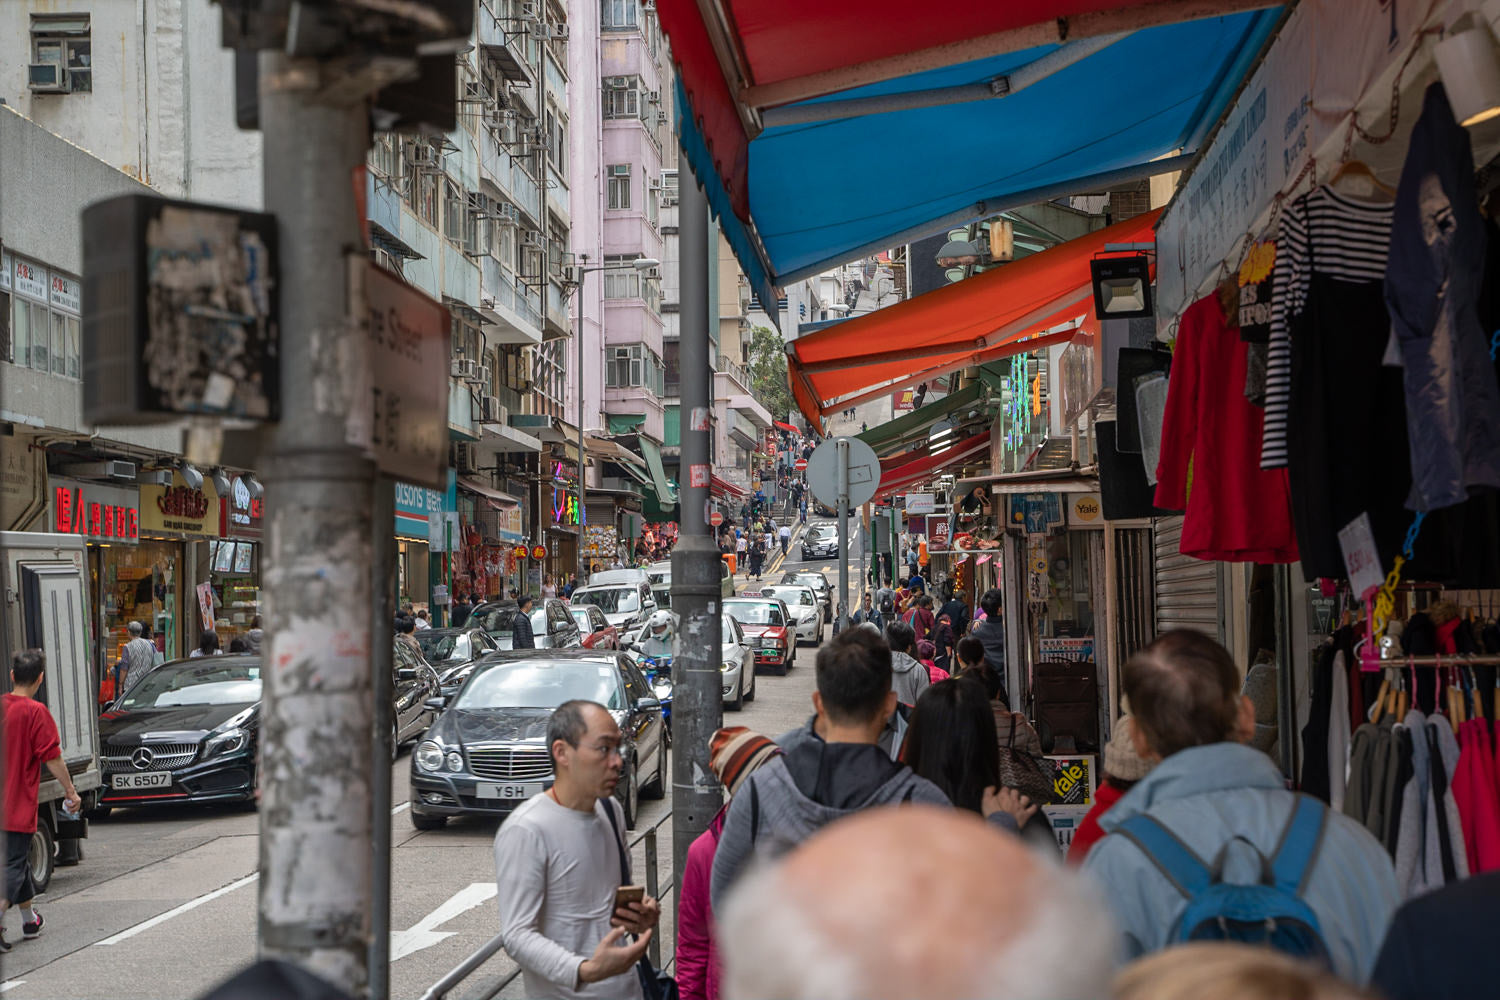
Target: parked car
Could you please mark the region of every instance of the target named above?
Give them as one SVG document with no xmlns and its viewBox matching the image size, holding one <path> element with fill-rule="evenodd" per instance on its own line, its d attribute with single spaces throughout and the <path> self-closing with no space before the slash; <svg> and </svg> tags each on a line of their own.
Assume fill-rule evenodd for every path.
<svg viewBox="0 0 1500 1000">
<path fill-rule="evenodd" d="M 801 548 L 803 560 L 813 560 L 823 558 L 836 558 L 839 554 L 839 538 L 837 526 L 832 525 L 809 526 L 802 539 Z"/>
<path fill-rule="evenodd" d="M 784 584 L 764 587 L 761 591 L 762 596 L 778 598 L 786 605 L 794 623 L 796 640 L 809 642 L 816 646 L 821 644 L 825 620 L 820 600 L 811 588 L 803 584 Z"/>
<path fill-rule="evenodd" d="M 634 567 L 600 571 L 590 574 L 586 585 L 590 587 L 613 584 L 651 583 L 650 573 L 645 569 Z"/>
<path fill-rule="evenodd" d="M 571 604 L 569 610 L 580 630 L 582 647 L 590 649 L 617 649 L 619 645 L 619 631 L 614 625 L 610 624 L 604 614 L 596 605 L 588 604 L 581 605 Z"/>
<path fill-rule="evenodd" d="M 652 564 L 648 569 L 653 594 L 657 599 L 660 607 L 670 607 L 670 587 L 672 579 L 672 568 L 669 560 Z M 721 596 L 728 597 L 734 596 L 735 586 L 727 561 L 720 559 L 720 572 Z"/>
<path fill-rule="evenodd" d="M 558 598 L 534 599 L 530 619 L 536 648 L 564 649 L 581 647 L 581 634 L 569 610 L 569 604 Z M 471 614 L 469 623 L 483 629 L 499 650 L 511 650 L 513 639 L 513 620 L 518 611 L 517 602 L 508 599 L 478 605 Z"/>
<path fill-rule="evenodd" d="M 483 629 L 476 625 L 467 625 L 460 628 L 429 628 L 413 634 L 420 648 L 424 659 L 437 670 L 440 683 L 446 685 L 451 683 L 451 677 L 471 662 L 499 648 Z"/>
<path fill-rule="evenodd" d="M 647 568 L 648 582 L 654 586 L 664 583 L 670 584 L 672 573 L 672 564 L 670 559 L 651 563 Z"/>
<path fill-rule="evenodd" d="M 741 711 L 745 702 L 754 700 L 756 682 L 755 653 L 744 630 L 731 614 L 724 613 L 721 622 L 721 665 L 724 706 L 731 711 Z"/>
<path fill-rule="evenodd" d="M 833 620 L 832 597 L 832 587 L 826 576 L 821 571 L 785 571 L 780 582 L 784 585 L 802 585 L 812 589 L 823 605 L 825 621 Z"/>
<path fill-rule="evenodd" d="M 436 711 L 426 704 L 430 699 L 440 694 L 443 683 L 436 668 L 406 643 L 395 642 L 393 660 L 393 702 L 392 761 L 396 759 L 402 746 L 421 735 L 436 717 Z"/>
<path fill-rule="evenodd" d="M 658 608 L 649 582 L 641 580 L 634 582 L 600 584 L 577 588 L 570 599 L 572 604 L 592 604 L 598 606 L 609 622 L 624 632 L 644 621 Z"/>
<path fill-rule="evenodd" d="M 660 704 L 639 669 L 621 652 L 598 650 L 505 651 L 483 658 L 447 705 L 433 701 L 443 712 L 413 752 L 411 764 L 411 821 L 418 830 L 440 829 L 449 817 L 464 815 L 506 816 L 532 795 L 541 794 L 554 778 L 546 734 L 552 712 L 565 701 L 581 697 L 604 705 L 619 723 L 623 736 L 624 769 L 615 793 L 624 808 L 627 826 L 634 826 L 638 796 L 659 797 L 665 793 L 666 761 Z"/>
<path fill-rule="evenodd" d="M 789 610 L 782 601 L 776 598 L 754 597 L 736 597 L 724 601 L 724 611 L 741 625 L 743 634 L 754 651 L 757 671 L 762 665 L 784 676 L 795 663 L 796 641 Z"/>
</svg>

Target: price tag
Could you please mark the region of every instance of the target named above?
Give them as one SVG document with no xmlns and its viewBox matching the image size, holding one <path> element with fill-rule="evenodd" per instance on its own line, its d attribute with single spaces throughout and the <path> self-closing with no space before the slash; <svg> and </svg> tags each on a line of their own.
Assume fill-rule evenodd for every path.
<svg viewBox="0 0 1500 1000">
<path fill-rule="evenodd" d="M 1384 580 L 1385 575 L 1381 567 L 1380 559 L 1368 513 L 1363 513 L 1339 531 L 1338 538 L 1352 590 L 1359 595 L 1361 601 L 1368 601 Z"/>
</svg>

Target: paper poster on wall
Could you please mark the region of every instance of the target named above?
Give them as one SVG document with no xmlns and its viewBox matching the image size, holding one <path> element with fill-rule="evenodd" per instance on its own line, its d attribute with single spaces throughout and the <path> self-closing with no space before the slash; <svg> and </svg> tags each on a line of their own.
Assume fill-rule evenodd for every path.
<svg viewBox="0 0 1500 1000">
<path fill-rule="evenodd" d="M 197 585 L 196 590 L 202 626 L 204 631 L 213 631 L 215 627 L 215 600 L 212 586 L 208 581 Z"/>
</svg>

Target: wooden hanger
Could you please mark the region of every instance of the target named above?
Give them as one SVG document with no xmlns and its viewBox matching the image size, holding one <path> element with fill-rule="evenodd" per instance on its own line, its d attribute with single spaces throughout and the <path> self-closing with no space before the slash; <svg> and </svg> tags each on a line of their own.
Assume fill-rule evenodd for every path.
<svg viewBox="0 0 1500 1000">
<path fill-rule="evenodd" d="M 1341 192 L 1356 197 L 1370 197 L 1378 192 L 1393 199 L 1397 191 L 1379 179 L 1367 164 L 1357 159 L 1350 159 L 1341 163 L 1327 183 L 1329 187 L 1337 187 L 1342 182 L 1350 182 L 1349 188 L 1340 188 Z"/>
</svg>

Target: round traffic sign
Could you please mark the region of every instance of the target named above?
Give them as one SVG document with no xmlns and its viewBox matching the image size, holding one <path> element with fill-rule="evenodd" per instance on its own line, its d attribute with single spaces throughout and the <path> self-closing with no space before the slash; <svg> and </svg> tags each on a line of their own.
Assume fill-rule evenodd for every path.
<svg viewBox="0 0 1500 1000">
<path fill-rule="evenodd" d="M 808 463 L 807 478 L 809 487 L 817 499 L 836 510 L 839 500 L 839 444 L 847 443 L 848 481 L 848 502 L 851 508 L 863 505 L 873 498 L 878 488 L 881 472 L 878 456 L 870 446 L 856 437 L 828 438 L 815 448 Z"/>
<path fill-rule="evenodd" d="M 724 520 L 724 515 L 719 511 L 715 510 L 710 517 L 710 524 L 716 527 L 721 525 Z"/>
<path fill-rule="evenodd" d="M 808 460 L 798 458 L 794 464 L 795 471 L 802 471 L 806 469 L 808 465 Z"/>
</svg>

